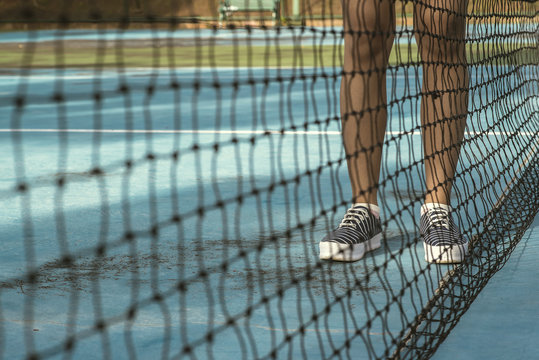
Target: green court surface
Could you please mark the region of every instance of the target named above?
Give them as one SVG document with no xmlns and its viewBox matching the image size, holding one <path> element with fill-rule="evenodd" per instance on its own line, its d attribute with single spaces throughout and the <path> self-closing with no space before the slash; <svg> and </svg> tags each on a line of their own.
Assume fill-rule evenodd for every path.
<svg viewBox="0 0 539 360">
<path fill-rule="evenodd" d="M 34 45 L 25 43 L 23 47 L 18 44 L 0 45 L 3 55 L 0 59 L 0 68 L 17 68 L 28 62 L 33 68 L 58 66 L 92 68 L 98 63 L 100 67 L 110 68 L 141 67 L 227 67 L 235 66 L 244 67 L 275 67 L 296 68 L 318 66 L 342 66 L 342 46 L 312 44 L 314 45 L 275 45 L 269 38 L 266 45 L 245 45 L 243 40 L 239 45 L 209 45 L 205 42 L 199 46 L 187 45 L 178 46 L 173 42 L 162 41 L 158 47 L 148 47 L 146 42 L 127 41 L 119 48 L 115 47 L 113 41 L 99 43 L 95 41 L 62 41 L 61 46 L 61 55 L 58 54 L 59 44 L 53 43 Z M 527 63 L 539 54 L 537 48 L 523 44 L 503 43 L 497 46 L 484 48 L 477 44 L 468 46 L 468 58 L 470 64 L 517 65 Z M 408 64 L 419 64 L 420 60 L 416 45 L 400 43 L 393 47 L 389 61 L 390 66 L 402 66 Z M 511 56 L 505 56 L 509 51 Z M 326 43 L 331 42 L 331 37 Z M 96 52 L 96 47 L 101 49 Z"/>
</svg>

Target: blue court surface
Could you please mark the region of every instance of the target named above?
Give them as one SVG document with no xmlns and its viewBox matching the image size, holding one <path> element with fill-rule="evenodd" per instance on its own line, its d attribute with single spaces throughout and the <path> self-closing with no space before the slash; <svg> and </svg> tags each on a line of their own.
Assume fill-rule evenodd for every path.
<svg viewBox="0 0 539 360">
<path fill-rule="evenodd" d="M 535 216 L 535 220 L 526 233 L 503 268 L 493 277 L 437 351 L 433 359 L 535 359 L 539 353 L 539 297 L 539 281 L 536 280 L 539 275 L 539 216 Z"/>
<path fill-rule="evenodd" d="M 66 69 L 5 70 L 0 73 L 0 154 L 5 154 L 0 164 L 0 224 L 2 243 L 0 262 L 0 332 L 4 359 L 20 358 L 33 351 L 56 350 L 70 333 L 82 334 L 72 352 L 73 358 L 102 358 L 105 353 L 116 359 L 153 358 L 177 356 L 181 344 L 203 340 L 208 331 L 216 330 L 211 349 L 199 347 L 197 358 L 262 358 L 305 323 L 304 334 L 277 357 L 329 358 L 332 350 L 385 301 L 389 287 L 397 291 L 421 269 L 416 286 L 405 289 L 398 306 L 375 319 L 364 339 L 356 338 L 345 354 L 358 359 L 382 355 L 392 331 L 395 335 L 433 293 L 450 266 L 426 266 L 418 236 L 417 216 L 424 182 L 421 165 L 422 154 L 417 97 L 390 105 L 381 179 L 393 174 L 381 193 L 382 217 L 386 219 L 384 246 L 356 264 L 318 264 L 318 242 L 340 219 L 350 196 L 338 119 L 338 84 L 336 68 L 301 69 L 303 78 L 285 86 L 275 81 L 265 86 L 262 78 L 299 76 L 298 69 L 146 69 L 104 70 Z M 530 358 L 539 350 L 530 339 L 539 337 L 538 292 L 539 227 L 537 217 L 503 270 L 494 277 L 439 350 L 434 358 Z M 500 126 L 493 109 L 481 105 L 490 96 L 485 86 L 470 95 L 470 107 L 475 109 L 469 122 L 454 193 L 455 216 L 468 237 L 478 230 L 478 223 L 514 178 L 497 174 L 495 168 L 517 177 L 521 164 L 495 150 L 503 145 L 537 141 L 536 128 L 509 123 Z M 405 98 L 422 73 L 416 68 L 398 68 L 388 75 L 390 97 Z M 318 174 L 302 178 L 294 187 L 280 187 L 263 198 L 252 196 L 235 203 L 234 196 L 289 179 L 320 167 Z M 508 71 L 507 84 L 523 75 L 503 67 L 475 68 L 469 76 L 494 78 Z M 532 106 L 515 91 L 503 100 L 516 109 L 512 116 L 527 117 Z M 30 268 L 40 268 L 40 282 L 28 288 L 11 283 Z M 63 269 L 55 261 L 67 253 L 80 254 L 77 271 Z M 315 280 L 286 287 L 282 296 L 265 301 L 265 296 L 307 273 Z M 357 296 L 345 297 L 346 304 L 337 303 L 320 321 L 308 322 L 312 313 L 324 314 L 326 304 L 350 292 Z M 252 86 L 212 88 L 212 81 L 230 85 L 237 77 L 256 80 Z M 336 203 L 339 208 L 317 223 L 296 227 Z M 362 278 L 362 274 L 395 257 L 376 277 Z M 105 333 L 93 334 L 96 319 L 111 319 Z M 134 304 L 141 305 L 134 320 L 125 323 L 123 315 Z M 186 279 L 189 289 L 185 297 L 175 290 L 178 279 Z M 13 94 L 24 94 L 26 100 L 22 112 L 14 105 Z M 30 183 L 32 191 L 23 196 L 13 190 L 20 183 Z M 95 247 L 108 243 L 107 253 L 95 261 Z M 186 216 L 180 227 L 167 222 L 179 212 Z M 483 201 L 471 202 L 476 190 L 470 184 L 483 188 Z M 137 241 L 128 244 L 121 240 L 127 230 L 137 235 Z M 241 251 L 254 248 L 265 243 L 262 251 L 238 257 Z M 166 296 L 160 303 L 147 302 L 156 292 Z M 217 198 L 227 203 L 223 209 L 211 208 Z M 64 93 L 63 103 L 51 101 L 52 94 Z M 209 209 L 201 219 L 194 215 L 201 206 Z M 158 236 L 149 236 L 149 229 L 160 223 Z M 241 316 L 246 305 L 254 305 L 249 317 Z M 182 84 L 179 90 L 170 89 L 171 78 Z M 104 95 L 98 105 L 92 96 L 97 90 Z M 225 327 L 228 318 L 238 316 L 235 326 Z M 230 260 L 226 271 L 217 271 L 223 260 Z M 131 89 L 128 95 L 117 91 L 123 84 Z M 105 172 L 101 177 L 91 173 L 97 166 Z M 199 274 L 208 268 L 212 275 L 200 279 Z M 60 189 L 56 184 L 60 178 L 68 184 Z M 341 160 L 340 166 L 321 166 Z M 135 165 L 127 171 L 127 159 Z M 308 79 L 325 74 L 315 82 Z M 274 239 L 286 239 L 286 246 Z M 149 96 L 148 85 L 156 90 Z M 399 167 L 412 170 L 398 173 Z"/>
</svg>

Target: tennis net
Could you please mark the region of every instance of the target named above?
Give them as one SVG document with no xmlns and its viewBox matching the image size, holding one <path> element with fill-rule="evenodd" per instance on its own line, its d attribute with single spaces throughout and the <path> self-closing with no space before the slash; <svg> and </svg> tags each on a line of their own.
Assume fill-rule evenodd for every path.
<svg viewBox="0 0 539 360">
<path fill-rule="evenodd" d="M 0 192 L 3 249 L 0 257 L 0 357 L 7 358 L 324 358 L 426 358 L 431 357 L 492 276 L 502 267 L 539 210 L 538 8 L 536 2 L 473 0 L 466 4 L 454 1 L 397 1 L 265 0 L 213 1 L 139 0 L 78 2 L 59 0 L 0 2 L 0 113 L 1 161 Z M 357 199 L 347 166 L 378 151 L 381 157 L 379 181 L 358 191 L 360 196 L 377 190 L 382 230 L 381 247 L 356 262 L 335 262 L 319 260 L 319 242 L 338 225 L 349 206 Z M 454 219 L 469 244 L 469 253 L 460 264 L 426 263 L 418 216 L 424 198 L 449 184 Z M 460 154 L 454 175 L 430 188 L 425 169 L 430 160 L 456 152 Z M 366 146 L 360 131 L 346 128 L 364 119 L 388 119 L 382 141 Z M 462 138 L 447 143 L 449 125 L 465 119 Z M 428 153 L 421 137 L 437 133 L 442 147 Z M 358 79 L 371 91 L 360 92 L 351 84 Z M 347 133 L 358 147 L 345 149 Z"/>
</svg>

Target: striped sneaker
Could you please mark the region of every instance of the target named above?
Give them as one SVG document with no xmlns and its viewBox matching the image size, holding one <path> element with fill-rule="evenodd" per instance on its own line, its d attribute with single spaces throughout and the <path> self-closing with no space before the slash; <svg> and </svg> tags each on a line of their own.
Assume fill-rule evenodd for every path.
<svg viewBox="0 0 539 360">
<path fill-rule="evenodd" d="M 468 242 L 462 237 L 451 216 L 452 209 L 449 205 L 428 203 L 423 205 L 421 209 L 420 228 L 420 232 L 424 242 L 425 260 L 431 263 L 457 263 L 462 262 L 464 258 L 468 253 Z"/>
<path fill-rule="evenodd" d="M 346 213 L 338 228 L 329 234 L 319 243 L 320 255 L 320 259 L 326 260 L 343 261 L 356 261 L 361 259 L 367 251 L 371 251 L 380 247 L 381 237 L 381 224 L 379 218 L 372 213 L 367 206 L 359 205 L 353 205 Z"/>
</svg>

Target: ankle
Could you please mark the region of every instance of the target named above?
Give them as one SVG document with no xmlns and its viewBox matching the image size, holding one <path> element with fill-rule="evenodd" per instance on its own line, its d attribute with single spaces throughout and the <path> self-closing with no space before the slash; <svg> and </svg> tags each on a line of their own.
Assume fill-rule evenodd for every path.
<svg viewBox="0 0 539 360">
<path fill-rule="evenodd" d="M 446 204 L 441 203 L 427 202 L 421 206 L 421 209 L 420 214 L 422 215 L 431 210 L 436 209 L 442 209 L 446 211 L 451 212 L 452 210 L 451 206 Z"/>
<path fill-rule="evenodd" d="M 378 205 L 370 203 L 355 203 L 354 202 L 353 207 L 359 206 L 368 208 L 372 215 L 373 214 L 378 220 L 380 217 L 380 209 Z"/>
</svg>

